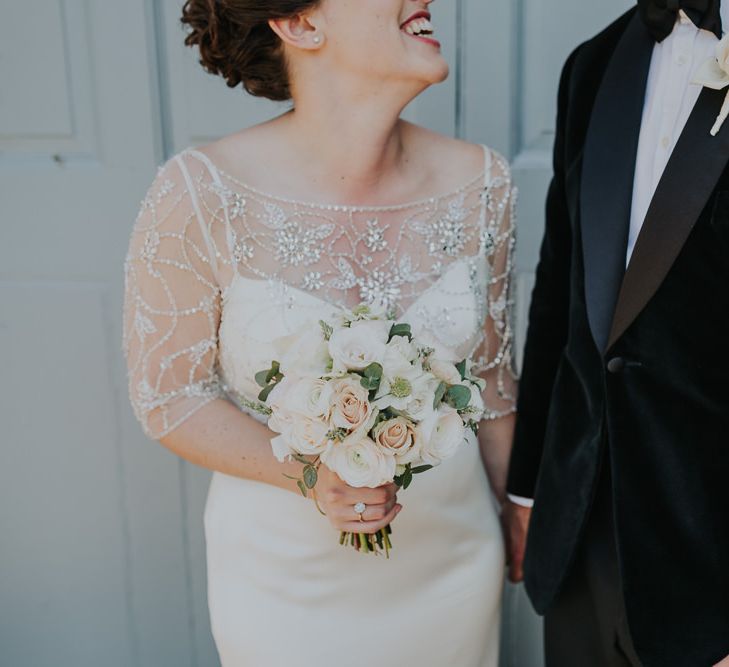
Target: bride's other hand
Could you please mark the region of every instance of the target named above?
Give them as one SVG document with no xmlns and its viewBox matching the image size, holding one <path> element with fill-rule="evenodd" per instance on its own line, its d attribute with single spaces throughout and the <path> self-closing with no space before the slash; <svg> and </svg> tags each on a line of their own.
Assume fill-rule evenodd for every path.
<svg viewBox="0 0 729 667">
<path fill-rule="evenodd" d="M 374 534 L 392 522 L 403 507 L 397 501 L 397 488 L 394 483 L 375 488 L 357 488 L 349 486 L 325 466 L 319 468 L 319 478 L 315 490 L 317 502 L 333 526 L 340 531 L 356 533 Z M 355 508 L 356 503 L 364 503 L 366 507 L 361 522 Z"/>
<path fill-rule="evenodd" d="M 507 500 L 504 506 L 502 517 L 507 559 L 507 564 L 509 568 L 509 581 L 516 583 L 523 581 L 523 563 L 526 546 L 529 522 L 531 515 L 531 508 L 523 507 Z"/>
</svg>

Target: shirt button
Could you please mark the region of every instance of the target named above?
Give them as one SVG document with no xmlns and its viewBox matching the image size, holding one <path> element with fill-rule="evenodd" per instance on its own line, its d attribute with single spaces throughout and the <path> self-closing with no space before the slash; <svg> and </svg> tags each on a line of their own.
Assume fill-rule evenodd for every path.
<svg viewBox="0 0 729 667">
<path fill-rule="evenodd" d="M 607 370 L 612 374 L 619 374 L 624 370 L 625 366 L 625 360 L 621 357 L 614 357 L 608 361 L 607 366 Z"/>
<path fill-rule="evenodd" d="M 664 149 L 668 149 L 668 148 L 670 144 L 670 139 L 668 136 L 664 136 L 661 140 L 661 145 Z"/>
</svg>

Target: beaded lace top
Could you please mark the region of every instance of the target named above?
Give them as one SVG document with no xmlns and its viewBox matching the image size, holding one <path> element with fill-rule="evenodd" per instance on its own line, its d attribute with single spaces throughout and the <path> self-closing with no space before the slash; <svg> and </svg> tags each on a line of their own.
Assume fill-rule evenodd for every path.
<svg viewBox="0 0 729 667">
<path fill-rule="evenodd" d="M 212 400 L 229 400 L 243 392 L 242 406 L 256 397 L 232 384 L 225 363 L 225 338 L 219 334 L 228 309 L 242 306 L 229 295 L 242 284 L 245 290 L 264 289 L 266 307 L 277 306 L 286 311 L 317 301 L 333 309 L 365 302 L 381 305 L 397 316 L 417 321 L 421 330 L 428 330 L 435 345 L 461 345 L 461 352 L 475 357 L 479 374 L 486 378 L 487 418 L 493 419 L 515 410 L 511 320 L 515 193 L 505 159 L 486 148 L 484 171 L 452 192 L 396 206 L 331 206 L 287 199 L 263 193 L 218 169 L 202 151 L 186 150 L 161 167 L 139 210 L 125 263 L 124 351 L 128 362 L 130 395 L 135 412 L 149 437 L 162 438 Z M 462 337 L 464 317 L 474 322 L 472 335 Z"/>
</svg>

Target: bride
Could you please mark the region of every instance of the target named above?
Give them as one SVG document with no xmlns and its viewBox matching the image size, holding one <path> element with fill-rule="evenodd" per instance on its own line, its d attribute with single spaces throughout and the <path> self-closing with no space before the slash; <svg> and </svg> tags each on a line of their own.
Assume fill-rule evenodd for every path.
<svg viewBox="0 0 729 667">
<path fill-rule="evenodd" d="M 209 603 L 213 634 L 224 667 L 422 664 L 428 666 L 493 667 L 497 666 L 504 551 L 495 502 L 503 499 L 514 412 L 510 284 L 514 241 L 513 192 L 506 160 L 489 149 L 441 136 L 399 119 L 402 109 L 425 88 L 446 78 L 448 71 L 430 22 L 429 0 L 187 0 L 182 19 L 189 30 L 186 44 L 198 46 L 203 67 L 254 95 L 292 102 L 292 109 L 277 118 L 198 149 L 186 149 L 163 166 L 140 208 L 126 263 L 125 343 L 133 407 L 147 434 L 184 459 L 214 471 L 205 512 Z M 487 385 L 484 396 L 488 411 L 478 434 L 455 457 L 399 493 L 393 485 L 372 489 L 351 488 L 323 467 L 316 493 L 325 518 L 286 475 L 299 476 L 300 464 L 280 464 L 271 453 L 271 433 L 252 408 L 259 390 L 253 376 L 275 357 L 274 340 L 362 300 L 393 311 L 444 358 L 456 361 L 473 354 Z M 390 560 L 339 547 L 337 530 L 374 533 L 393 520 L 394 549 Z M 360 524 L 355 507 L 366 506 Z"/>
</svg>

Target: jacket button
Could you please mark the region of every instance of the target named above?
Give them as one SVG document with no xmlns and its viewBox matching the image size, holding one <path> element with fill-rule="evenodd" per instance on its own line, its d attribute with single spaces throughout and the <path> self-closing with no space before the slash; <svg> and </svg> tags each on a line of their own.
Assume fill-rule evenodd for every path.
<svg viewBox="0 0 729 667">
<path fill-rule="evenodd" d="M 608 361 L 607 366 L 608 371 L 613 374 L 619 373 L 623 371 L 625 367 L 625 360 L 621 357 L 614 357 Z"/>
</svg>

